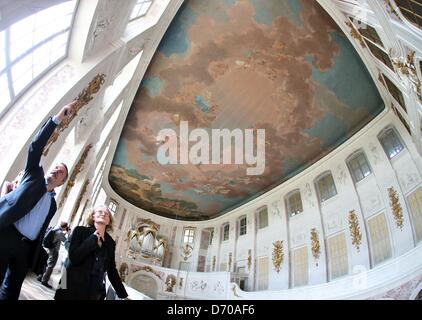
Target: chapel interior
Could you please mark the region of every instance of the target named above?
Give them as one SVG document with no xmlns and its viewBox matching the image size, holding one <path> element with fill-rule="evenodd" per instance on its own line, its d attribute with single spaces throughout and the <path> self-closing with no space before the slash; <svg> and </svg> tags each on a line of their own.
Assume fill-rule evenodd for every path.
<svg viewBox="0 0 422 320">
<path fill-rule="evenodd" d="M 66 221 L 72 229 L 84 224 L 90 208 L 104 203 L 113 214 L 117 269 L 132 300 L 284 300 L 341 299 L 364 300 L 422 300 L 422 0 L 12 0 L 0 1 L 0 183 L 13 180 L 25 164 L 28 145 L 43 123 L 65 104 L 77 99 L 80 107 L 72 121 L 59 129 L 44 151 L 42 163 L 45 170 L 64 160 L 70 172 L 66 184 L 55 190 L 58 209 L 50 225 Z M 248 162 L 161 164 L 157 159 L 161 129 L 171 129 L 179 136 L 187 122 L 191 131 L 202 127 L 204 133 L 226 129 L 240 133 L 265 129 L 265 166 L 260 174 L 247 175 Z M 33 274 L 28 274 L 19 299 L 52 299 L 55 291 L 41 286 Z M 63 246 L 52 279 L 53 288 L 58 285 L 67 251 Z M 206 156 L 220 156 L 220 149 Z"/>
</svg>

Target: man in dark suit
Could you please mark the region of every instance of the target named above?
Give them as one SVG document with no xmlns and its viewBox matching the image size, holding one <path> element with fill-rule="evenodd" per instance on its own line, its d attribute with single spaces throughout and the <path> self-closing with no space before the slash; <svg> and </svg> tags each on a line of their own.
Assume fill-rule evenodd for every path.
<svg viewBox="0 0 422 320">
<path fill-rule="evenodd" d="M 44 233 L 56 211 L 57 207 L 54 197 L 54 188 L 61 186 L 67 180 L 68 172 L 65 164 L 59 162 L 46 176 L 40 162 L 45 145 L 59 123 L 74 112 L 76 100 L 61 109 L 59 113 L 47 121 L 35 136 L 29 148 L 26 165 L 20 181 L 15 189 L 11 190 L 0 199 L 0 300 L 17 300 L 33 254 L 36 249 L 41 237 Z"/>
</svg>

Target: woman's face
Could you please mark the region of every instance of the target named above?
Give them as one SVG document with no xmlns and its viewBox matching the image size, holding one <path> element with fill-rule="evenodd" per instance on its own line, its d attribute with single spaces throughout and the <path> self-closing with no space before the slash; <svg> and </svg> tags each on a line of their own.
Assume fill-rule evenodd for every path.
<svg viewBox="0 0 422 320">
<path fill-rule="evenodd" d="M 103 224 L 107 226 L 110 222 L 110 213 L 108 209 L 104 207 L 100 207 L 96 209 L 95 210 L 93 217 L 94 222 Z"/>
</svg>

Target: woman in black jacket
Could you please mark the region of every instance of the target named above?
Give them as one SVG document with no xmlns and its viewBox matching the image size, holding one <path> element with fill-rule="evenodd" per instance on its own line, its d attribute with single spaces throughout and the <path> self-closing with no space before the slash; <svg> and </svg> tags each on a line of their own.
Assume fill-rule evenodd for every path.
<svg viewBox="0 0 422 320">
<path fill-rule="evenodd" d="M 115 242 L 107 232 L 112 230 L 113 218 L 106 206 L 100 206 L 93 209 L 88 218 L 87 227 L 79 226 L 75 228 L 70 238 L 69 253 L 69 263 L 64 272 L 58 288 L 55 295 L 55 300 L 100 300 L 104 299 L 106 295 L 105 286 L 105 276 L 106 272 L 111 283 L 119 298 L 129 298 L 123 285 L 115 265 Z"/>
</svg>

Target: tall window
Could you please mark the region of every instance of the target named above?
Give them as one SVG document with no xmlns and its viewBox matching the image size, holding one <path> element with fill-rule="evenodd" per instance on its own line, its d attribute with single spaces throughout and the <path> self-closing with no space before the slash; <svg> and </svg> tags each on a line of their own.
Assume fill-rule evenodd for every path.
<svg viewBox="0 0 422 320">
<path fill-rule="evenodd" d="M 385 83 L 390 94 L 398 103 L 403 109 L 406 113 L 407 111 L 406 106 L 403 94 L 399 88 L 390 80 L 387 76 L 383 75 L 383 80 L 384 78 Z"/>
<path fill-rule="evenodd" d="M 404 147 L 396 133 L 394 129 L 393 128 L 389 128 L 383 132 L 379 135 L 379 141 L 380 141 L 382 145 L 384 150 L 389 158 L 390 159 L 391 159 L 400 153 L 404 148 Z"/>
<path fill-rule="evenodd" d="M 114 217 L 115 213 L 116 214 L 118 206 L 117 202 L 113 201 L 115 200 L 110 200 L 109 205 L 108 203 L 108 208 Z"/>
<path fill-rule="evenodd" d="M 355 183 L 359 182 L 360 181 L 371 174 L 371 170 L 369 166 L 369 164 L 364 153 L 360 152 L 355 155 L 354 155 L 349 159 L 347 163 L 352 176 Z"/>
<path fill-rule="evenodd" d="M 137 0 L 137 2 L 135 5 L 134 9 L 133 9 L 130 17 L 130 21 L 132 21 L 141 17 L 145 16 L 153 1 L 151 0 Z"/>
<path fill-rule="evenodd" d="M 258 275 L 257 280 L 258 284 L 257 285 L 257 289 L 258 291 L 267 290 L 268 288 L 268 268 L 269 270 L 268 261 L 269 261 L 268 257 L 264 257 L 262 258 L 258 258 L 257 261 L 257 269 Z"/>
<path fill-rule="evenodd" d="M 303 247 L 294 250 L 292 257 L 292 274 L 293 272 L 292 283 L 293 287 L 303 286 L 308 284 L 308 256 L 307 247 Z"/>
<path fill-rule="evenodd" d="M 223 225 L 222 230 L 223 228 L 223 233 L 222 240 L 224 241 L 229 240 L 229 235 L 230 227 L 229 223 L 225 223 L 227 224 Z"/>
<path fill-rule="evenodd" d="M 412 23 L 422 29 L 422 0 L 395 0 L 397 5 L 399 8 L 402 14 Z"/>
<path fill-rule="evenodd" d="M 407 197 L 412 220 L 412 225 L 414 230 L 416 242 L 418 242 L 422 241 L 422 188 L 419 188 Z"/>
<path fill-rule="evenodd" d="M 262 229 L 268 226 L 268 210 L 267 206 L 265 206 L 261 208 L 258 210 L 257 220 L 258 218 L 258 229 Z"/>
<path fill-rule="evenodd" d="M 40 11 L 17 22 L 0 32 L 0 115 L 4 113 L 7 108 L 14 103 L 17 99 L 28 87 L 59 62 L 66 57 L 71 27 L 76 7 L 77 1 L 67 1 Z"/>
<path fill-rule="evenodd" d="M 372 248 L 373 262 L 375 266 L 384 261 L 391 258 L 392 254 L 391 249 L 390 238 L 386 219 L 384 213 L 382 213 L 368 220 L 368 226 L 370 237 L 370 241 Z"/>
<path fill-rule="evenodd" d="M 298 190 L 294 192 L 287 196 L 286 203 L 288 214 L 292 217 L 303 212 L 303 208 L 300 191 Z"/>
<path fill-rule="evenodd" d="M 317 189 L 321 203 L 337 195 L 337 192 L 333 178 L 331 173 L 326 173 L 326 174 L 322 176 L 318 179 L 316 183 Z"/>
<path fill-rule="evenodd" d="M 329 262 L 330 272 L 330 278 L 334 279 L 348 274 L 348 259 L 346 239 L 344 232 L 328 239 Z"/>
<path fill-rule="evenodd" d="M 245 215 L 238 220 L 239 230 L 239 236 L 245 235 L 247 232 L 247 219 Z"/>
<path fill-rule="evenodd" d="M 184 231 L 184 236 L 183 241 L 184 243 L 193 244 L 194 236 L 194 229 L 192 228 L 185 228 Z"/>
</svg>

